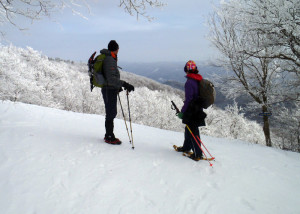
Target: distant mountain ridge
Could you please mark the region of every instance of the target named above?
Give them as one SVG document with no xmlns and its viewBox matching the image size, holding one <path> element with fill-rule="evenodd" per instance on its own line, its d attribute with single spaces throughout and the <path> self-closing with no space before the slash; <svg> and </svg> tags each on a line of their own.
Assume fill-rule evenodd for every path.
<svg viewBox="0 0 300 214">
<path fill-rule="evenodd" d="M 175 81 L 180 83 L 184 83 L 186 79 L 185 78 L 184 65 L 186 64 L 183 62 L 165 62 L 145 63 L 141 63 L 138 62 L 134 63 L 124 63 L 123 69 L 129 72 L 133 73 L 153 79 L 162 83 L 166 82 L 167 81 Z M 216 74 L 221 75 L 225 75 L 225 73 L 222 68 L 214 66 L 208 65 L 198 65 L 198 69 L 200 74 L 205 78 L 212 78 L 212 75 Z"/>
</svg>

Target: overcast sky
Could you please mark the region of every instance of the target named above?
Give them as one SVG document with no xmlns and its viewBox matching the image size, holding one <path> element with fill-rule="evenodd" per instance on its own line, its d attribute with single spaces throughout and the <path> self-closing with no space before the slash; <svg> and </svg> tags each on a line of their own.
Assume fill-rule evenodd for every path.
<svg viewBox="0 0 300 214">
<path fill-rule="evenodd" d="M 91 13 L 89 13 L 86 7 L 78 10 L 89 19 L 85 19 L 75 15 L 68 9 L 63 10 L 63 12 L 54 14 L 51 19 L 45 18 L 32 24 L 24 24 L 30 29 L 22 32 L 12 26 L 6 25 L 0 27 L 6 31 L 6 38 L 14 45 L 21 47 L 29 46 L 37 50 L 50 57 L 59 57 L 63 59 L 86 62 L 93 51 L 98 51 L 107 47 L 108 42 L 112 39 L 116 40 L 119 44 L 120 48 L 119 55 L 119 60 L 125 62 L 139 62 L 186 61 L 190 59 L 197 61 L 206 61 L 214 58 L 215 54 L 207 38 L 209 33 L 209 30 L 206 23 L 209 15 L 213 9 L 212 2 L 217 2 L 217 0 L 161 0 L 168 4 L 163 8 L 158 8 L 147 10 L 148 14 L 156 18 L 151 23 L 141 16 L 138 21 L 135 16 L 131 16 L 118 6 L 120 0 L 87 0 L 90 5 Z M 7 43 L 2 40 L 2 45 Z M 20 24 L 23 20 L 18 20 Z"/>
</svg>

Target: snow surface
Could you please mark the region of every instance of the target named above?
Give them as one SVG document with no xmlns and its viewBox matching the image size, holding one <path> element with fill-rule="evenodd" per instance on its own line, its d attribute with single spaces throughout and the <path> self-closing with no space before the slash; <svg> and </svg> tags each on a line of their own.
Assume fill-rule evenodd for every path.
<svg viewBox="0 0 300 214">
<path fill-rule="evenodd" d="M 76 113 L 19 103 L 5 101 L 0 103 L 0 207 L 1 213 L 20 213 L 24 214 L 40 213 L 44 214 L 63 213 L 93 214 L 106 213 L 177 213 L 238 214 L 242 213 L 281 214 L 300 214 L 300 154 L 248 143 L 237 140 L 220 139 L 207 136 L 202 136 L 203 141 L 216 159 L 212 168 L 206 161 L 195 162 L 174 151 L 172 145 L 181 145 L 183 141 L 183 133 L 163 130 L 140 125 L 133 124 L 133 130 L 135 149 L 131 149 L 123 120 L 115 119 L 115 133 L 124 143 L 119 146 L 106 144 L 103 140 L 104 132 L 104 116 Z"/>
</svg>

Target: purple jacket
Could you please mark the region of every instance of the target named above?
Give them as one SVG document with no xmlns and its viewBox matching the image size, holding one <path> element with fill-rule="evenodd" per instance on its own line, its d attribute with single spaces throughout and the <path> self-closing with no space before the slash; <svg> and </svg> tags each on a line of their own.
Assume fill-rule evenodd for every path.
<svg viewBox="0 0 300 214">
<path fill-rule="evenodd" d="M 190 74 L 186 76 L 187 78 L 187 80 L 185 84 L 185 99 L 184 104 L 181 110 L 182 113 L 184 113 L 187 109 L 190 102 L 199 95 L 198 82 L 202 80 L 202 76 L 198 74 Z"/>
</svg>

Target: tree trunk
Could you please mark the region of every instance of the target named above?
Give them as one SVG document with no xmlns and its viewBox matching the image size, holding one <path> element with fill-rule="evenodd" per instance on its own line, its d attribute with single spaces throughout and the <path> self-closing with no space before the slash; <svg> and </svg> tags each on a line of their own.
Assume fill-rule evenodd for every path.
<svg viewBox="0 0 300 214">
<path fill-rule="evenodd" d="M 267 106 L 263 106 L 262 108 L 263 114 L 263 123 L 264 121 L 263 129 L 266 141 L 266 146 L 267 146 L 271 147 L 272 146 L 271 139 L 270 130 L 269 123 L 269 119 L 268 115 L 265 114 L 269 111 L 268 110 Z"/>
<path fill-rule="evenodd" d="M 300 152 L 300 122 L 299 120 L 298 127 L 298 134 L 297 132 L 298 138 L 298 146 L 297 144 L 298 148 L 297 147 L 299 154 Z"/>
</svg>

